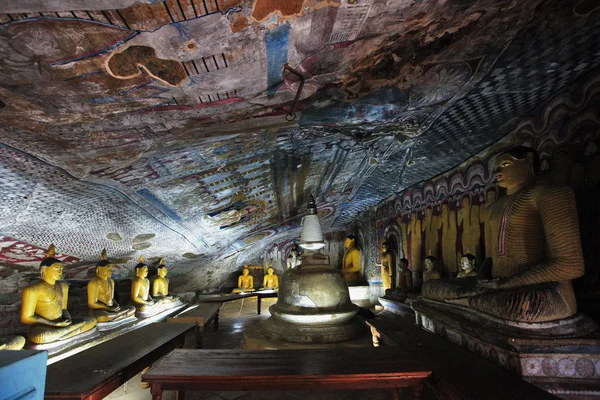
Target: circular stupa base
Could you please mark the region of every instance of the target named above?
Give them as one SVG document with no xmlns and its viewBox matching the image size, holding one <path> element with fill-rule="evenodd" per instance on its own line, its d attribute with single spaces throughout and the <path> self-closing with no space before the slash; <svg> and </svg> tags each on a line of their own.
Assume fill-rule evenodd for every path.
<svg viewBox="0 0 600 400">
<path fill-rule="evenodd" d="M 292 323 L 272 317 L 263 322 L 263 330 L 270 339 L 299 343 L 308 343 L 321 344 L 342 342 L 357 338 L 367 333 L 367 327 L 356 317 L 355 317 L 343 323 L 327 325 L 328 324 L 298 324 Z"/>
</svg>

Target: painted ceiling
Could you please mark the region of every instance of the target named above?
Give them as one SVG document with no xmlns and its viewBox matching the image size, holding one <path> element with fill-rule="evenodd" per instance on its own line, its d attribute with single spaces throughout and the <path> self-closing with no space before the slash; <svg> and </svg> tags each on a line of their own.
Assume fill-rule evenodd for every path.
<svg viewBox="0 0 600 400">
<path fill-rule="evenodd" d="M 72 261 L 97 260 L 103 246 L 126 265 L 133 266 L 138 256 L 163 257 L 179 267 L 177 274 L 211 261 L 227 258 L 251 248 L 296 236 L 308 194 L 315 194 L 326 231 L 340 230 L 361 212 L 393 194 L 451 168 L 503 137 L 514 122 L 600 65 L 600 10 L 596 1 L 352 0 L 0 0 L 0 235 L 0 261 L 8 263 L 31 262 L 52 242 Z M 304 85 L 295 74 L 284 68 L 286 64 L 304 76 Z"/>
</svg>

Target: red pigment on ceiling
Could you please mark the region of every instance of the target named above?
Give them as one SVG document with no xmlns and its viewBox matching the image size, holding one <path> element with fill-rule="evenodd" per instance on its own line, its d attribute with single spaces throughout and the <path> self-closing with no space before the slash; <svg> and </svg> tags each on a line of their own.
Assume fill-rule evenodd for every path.
<svg viewBox="0 0 600 400">
<path fill-rule="evenodd" d="M 287 17 L 299 14 L 302 10 L 302 6 L 305 0 L 257 0 L 253 7 L 252 18 L 259 22 L 266 20 L 271 15 L 278 12 L 284 17 Z"/>
<path fill-rule="evenodd" d="M 232 22 L 232 32 L 235 33 L 239 32 L 248 26 L 248 20 L 246 17 L 240 16 L 235 16 Z"/>
</svg>

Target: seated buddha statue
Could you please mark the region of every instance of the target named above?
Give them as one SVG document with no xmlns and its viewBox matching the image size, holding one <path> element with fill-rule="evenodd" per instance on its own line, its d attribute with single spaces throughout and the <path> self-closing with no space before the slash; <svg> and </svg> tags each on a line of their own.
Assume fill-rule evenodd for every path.
<svg viewBox="0 0 600 400">
<path fill-rule="evenodd" d="M 233 292 L 234 293 L 251 292 L 255 291 L 254 286 L 253 277 L 249 274 L 249 270 L 248 268 L 244 268 L 241 276 L 239 276 L 238 281 L 238 288 L 234 289 Z"/>
<path fill-rule="evenodd" d="M 357 284 L 359 280 L 360 262 L 360 258 L 361 254 L 359 248 L 355 244 L 355 237 L 352 235 L 350 235 L 345 238 L 344 245 L 346 249 L 343 256 L 342 265 L 342 272 L 347 284 L 351 285 L 353 284 Z"/>
<path fill-rule="evenodd" d="M 26 339 L 21 336 L 0 336 L 0 350 L 21 350 L 26 343 Z"/>
<path fill-rule="evenodd" d="M 290 269 L 294 268 L 300 265 L 301 263 L 300 255 L 297 246 L 294 244 L 291 249 L 289 254 L 287 258 L 287 268 Z"/>
<path fill-rule="evenodd" d="M 270 268 L 269 266 L 267 275 L 264 276 L 263 281 L 263 288 L 260 289 L 274 290 L 278 289 L 279 285 L 278 275 L 274 275 L 274 270 L 271 266 Z"/>
<path fill-rule="evenodd" d="M 133 306 L 121 307 L 114 298 L 115 283 L 111 278 L 113 270 L 113 266 L 108 259 L 106 249 L 102 249 L 101 260 L 97 263 L 96 272 L 97 276 L 90 280 L 87 286 L 87 296 L 89 312 L 90 316 L 95 318 L 99 323 L 121 320 L 135 314 L 135 309 Z"/>
<path fill-rule="evenodd" d="M 412 272 L 408 268 L 408 260 L 405 258 L 400 258 L 398 265 L 398 286 L 394 289 L 389 289 L 385 290 L 386 297 L 393 299 L 400 302 L 404 302 L 407 298 L 408 294 L 413 292 L 414 286 L 413 287 Z"/>
<path fill-rule="evenodd" d="M 577 307 L 571 280 L 583 275 L 584 267 L 575 198 L 572 190 L 565 186 L 536 183 L 536 176 L 538 156 L 535 150 L 521 146 L 499 154 L 496 159 L 494 173 L 499 186 L 506 188 L 507 195 L 499 198 L 491 206 L 491 218 L 497 219 L 499 228 L 495 233 L 491 262 L 484 263 L 487 267 L 480 270 L 478 278 L 445 279 L 430 281 L 423 285 L 423 294 L 426 298 L 460 304 L 490 315 L 512 321 L 527 322 L 546 322 L 569 317 L 576 313 Z"/>
<path fill-rule="evenodd" d="M 148 272 L 148 266 L 143 263 L 143 257 L 140 255 L 139 262 L 136 266 L 136 274 L 137 278 L 132 281 L 131 292 L 131 297 L 132 303 L 138 312 L 147 313 L 159 312 L 162 307 L 162 303 L 160 299 L 154 300 L 150 295 L 150 283 L 147 278 Z"/>
<path fill-rule="evenodd" d="M 457 278 L 463 278 L 467 277 L 478 276 L 476 269 L 476 258 L 472 254 L 466 253 L 461 259 L 461 266 L 462 270 L 457 274 Z"/>
<path fill-rule="evenodd" d="M 432 256 L 429 256 L 425 258 L 424 263 L 423 282 L 426 282 L 430 280 L 441 279 L 441 276 L 437 269 L 435 268 L 436 258 Z"/>
<path fill-rule="evenodd" d="M 168 268 L 163 264 L 163 260 L 161 258 L 160 260 L 157 273 L 158 273 L 158 277 L 153 281 L 152 288 L 152 294 L 153 298 L 162 300 L 163 305 L 167 305 L 180 302 L 178 298 L 169 294 L 169 279 L 166 277 L 168 273 Z"/>
<path fill-rule="evenodd" d="M 95 327 L 97 319 L 90 317 L 79 319 L 72 319 L 67 309 L 68 295 L 68 283 L 56 282 L 62 278 L 63 265 L 61 261 L 54 258 L 55 252 L 54 245 L 50 245 L 45 258 L 40 265 L 41 280 L 26 287 L 22 292 L 21 322 L 29 326 L 27 336 L 32 343 L 39 344 L 50 343 L 55 341 L 69 339 L 88 331 Z"/>
</svg>

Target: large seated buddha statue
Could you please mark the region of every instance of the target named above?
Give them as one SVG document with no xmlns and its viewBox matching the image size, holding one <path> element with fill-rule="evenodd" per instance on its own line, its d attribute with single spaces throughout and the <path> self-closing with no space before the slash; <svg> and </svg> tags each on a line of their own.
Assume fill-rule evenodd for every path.
<svg viewBox="0 0 600 400">
<path fill-rule="evenodd" d="M 269 267 L 266 275 L 264 276 L 263 281 L 263 286 L 260 290 L 277 290 L 279 286 L 279 280 L 278 276 L 274 274 L 274 269 L 271 267 Z"/>
<path fill-rule="evenodd" d="M 108 259 L 106 249 L 102 249 L 101 260 L 97 263 L 96 272 L 96 277 L 89 281 L 87 288 L 87 297 L 88 301 L 89 315 L 94 318 L 100 323 L 115 321 L 121 320 L 131 316 L 136 312 L 134 306 L 121 307 L 114 298 L 115 284 L 111 278 L 113 270 L 113 265 Z"/>
<path fill-rule="evenodd" d="M 158 277 L 153 280 L 152 287 L 152 294 L 153 298 L 158 299 L 162 301 L 164 307 L 171 307 L 181 303 L 178 297 L 169 294 L 169 279 L 166 277 L 168 273 L 168 267 L 163 264 L 163 259 L 160 259 L 157 273 Z"/>
<path fill-rule="evenodd" d="M 249 274 L 249 270 L 245 264 L 242 274 L 238 278 L 238 287 L 232 290 L 233 293 L 238 293 L 253 292 L 257 289 L 254 288 L 254 281 L 253 277 Z"/>
<path fill-rule="evenodd" d="M 136 309 L 137 314 L 142 317 L 146 316 L 150 316 L 162 311 L 162 303 L 160 299 L 153 299 L 150 295 L 150 283 L 147 278 L 148 272 L 148 266 L 143 261 L 143 257 L 140 255 L 139 262 L 136 266 L 136 278 L 132 281 L 131 292 L 131 297 L 132 303 Z"/>
<path fill-rule="evenodd" d="M 569 317 L 576 313 L 576 301 L 571 280 L 583 275 L 584 267 L 575 199 L 572 190 L 565 186 L 536 183 L 536 176 L 538 156 L 535 150 L 525 147 L 518 147 L 497 155 L 494 172 L 499 186 L 507 189 L 507 195 L 499 198 L 491 205 L 491 218 L 497 219 L 499 228 L 494 234 L 493 244 L 498 245 L 492 251 L 492 262 L 484 263 L 478 278 L 443 279 L 426 282 L 423 286 L 423 294 L 425 298 L 464 305 L 481 312 L 510 321 L 527 322 L 546 322 Z"/>
<path fill-rule="evenodd" d="M 92 317 L 85 317 L 81 319 L 72 319 L 67 309 L 68 297 L 68 285 L 64 282 L 56 282 L 62 278 L 63 265 L 61 261 L 54 258 L 55 252 L 54 244 L 51 244 L 46 254 L 46 258 L 40 263 L 40 270 L 41 280 L 26 287 L 22 293 L 21 322 L 29 326 L 27 334 L 29 341 L 35 344 L 44 344 L 73 338 L 96 327 L 96 319 Z"/>
</svg>

